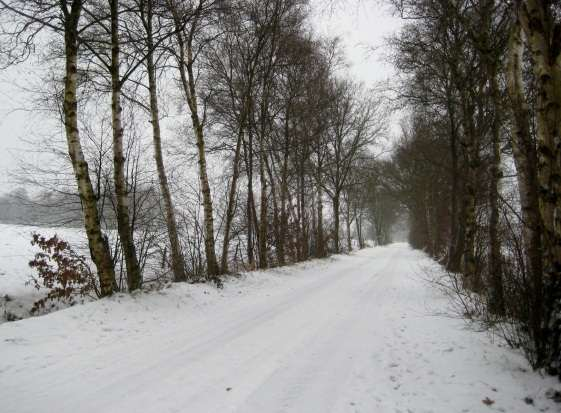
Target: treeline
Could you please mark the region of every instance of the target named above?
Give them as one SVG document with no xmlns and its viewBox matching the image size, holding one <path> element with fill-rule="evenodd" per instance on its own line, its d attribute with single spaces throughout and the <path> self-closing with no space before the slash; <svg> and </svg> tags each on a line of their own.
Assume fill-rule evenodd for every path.
<svg viewBox="0 0 561 413">
<path fill-rule="evenodd" d="M 43 190 L 31 195 L 24 187 L 20 187 L 0 196 L 0 223 L 9 224 L 51 227 L 60 227 L 79 228 L 83 226 L 83 218 L 80 201 L 74 192 Z M 129 196 L 132 207 L 138 217 L 142 217 L 141 221 L 157 220 L 159 213 L 154 211 L 154 207 L 158 208 L 159 202 L 155 188 L 145 185 L 140 188 L 136 188 Z M 114 199 L 107 199 L 109 206 L 100 210 L 100 219 L 107 229 L 117 229 L 117 224 L 115 212 L 111 205 L 114 203 Z"/>
<path fill-rule="evenodd" d="M 309 4 L 304 0 L 40 0 L 0 0 L 1 43 L 0 54 L 6 68 L 38 55 L 48 68 L 40 106 L 60 117 L 64 147 L 50 151 L 59 155 L 60 164 L 43 165 L 27 179 L 56 176 L 77 194 L 93 263 L 96 267 L 102 296 L 117 290 L 116 268 L 125 273 L 129 292 L 140 287 L 143 281 L 143 240 L 165 243 L 160 249 L 175 281 L 210 279 L 240 269 L 266 268 L 365 246 L 365 239 L 372 236 L 376 193 L 365 190 L 374 177 L 372 147 L 386 131 L 386 112 L 379 96 L 342 76 L 343 58 L 335 40 L 316 37 L 308 23 Z M 378 241 L 389 242 L 390 227 L 378 225 Z M 116 240 L 106 234 L 116 227 Z"/>
<path fill-rule="evenodd" d="M 0 223 L 9 224 L 28 225 L 59 226 L 75 226 L 81 224 L 81 217 L 80 206 L 74 195 L 68 196 L 46 192 L 31 197 L 25 188 L 16 188 L 10 192 L 0 196 Z M 55 208 L 57 209 L 57 214 L 52 214 Z M 59 210 L 62 207 L 64 211 Z"/>
<path fill-rule="evenodd" d="M 384 175 L 387 190 L 407 205 L 411 225 L 410 242 L 443 262 L 452 274 L 461 274 L 462 287 L 467 292 L 475 292 L 481 300 L 479 314 L 506 330 L 511 344 L 523 347 L 535 368 L 546 368 L 553 374 L 561 374 L 561 144 L 561 5 L 560 1 L 429 0 L 393 2 L 407 23 L 401 33 L 392 39 L 392 56 L 402 84 L 397 92 L 412 114 L 403 125 L 402 137 Z"/>
</svg>

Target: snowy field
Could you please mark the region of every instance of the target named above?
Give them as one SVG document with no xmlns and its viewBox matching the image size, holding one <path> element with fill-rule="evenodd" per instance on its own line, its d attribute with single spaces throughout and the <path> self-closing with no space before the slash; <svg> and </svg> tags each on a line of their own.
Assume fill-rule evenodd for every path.
<svg viewBox="0 0 561 413">
<path fill-rule="evenodd" d="M 262 413 L 285 412 L 307 413 L 342 412 L 394 413 L 531 412 L 559 412 L 559 406 L 544 396 L 559 383 L 531 371 L 522 356 L 490 339 L 489 335 L 470 330 L 463 321 L 436 315 L 447 306 L 445 299 L 422 281 L 421 267 L 433 264 L 421 254 L 400 243 L 389 247 L 369 249 L 355 254 L 311 262 L 279 270 L 253 273 L 229 280 L 222 291 L 206 285 L 174 285 L 161 291 L 117 296 L 37 317 L 0 325 L 0 411 L 4 413 L 29 412 L 134 412 L 219 412 Z"/>
<path fill-rule="evenodd" d="M 70 243 L 73 248 L 82 254 L 88 255 L 85 236 L 82 230 L 70 228 L 50 228 L 27 226 L 0 224 L 0 324 L 6 321 L 6 317 L 26 318 L 30 316 L 29 312 L 34 302 L 46 295 L 46 290 L 37 291 L 32 285 L 26 285 L 34 274 L 28 264 L 39 249 L 31 245 L 32 234 L 36 232 L 47 237 L 57 234 Z"/>
</svg>

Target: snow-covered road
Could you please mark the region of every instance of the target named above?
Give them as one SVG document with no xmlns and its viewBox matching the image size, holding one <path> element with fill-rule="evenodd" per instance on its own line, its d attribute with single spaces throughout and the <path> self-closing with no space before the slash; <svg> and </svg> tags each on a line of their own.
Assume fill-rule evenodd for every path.
<svg viewBox="0 0 561 413">
<path fill-rule="evenodd" d="M 304 264 L 285 269 L 252 274 L 227 283 L 223 291 L 206 286 L 179 285 L 165 290 L 128 297 L 123 295 L 41 317 L 0 325 L 0 412 L 184 412 L 297 413 L 352 412 L 438 412 L 447 413 L 499 411 L 510 412 L 558 411 L 556 406 L 542 395 L 556 383 L 551 379 L 543 379 L 531 372 L 522 357 L 490 340 L 486 334 L 468 330 L 462 321 L 435 315 L 446 305 L 444 299 L 421 280 L 421 265 L 431 265 L 428 259 L 403 244 L 371 249 L 349 256 Z M 533 397 L 534 405 L 525 403 L 524 397 Z"/>
</svg>

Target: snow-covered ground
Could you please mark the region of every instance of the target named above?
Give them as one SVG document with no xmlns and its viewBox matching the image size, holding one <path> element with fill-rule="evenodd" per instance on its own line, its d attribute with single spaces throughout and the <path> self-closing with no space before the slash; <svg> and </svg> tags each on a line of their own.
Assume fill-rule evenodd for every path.
<svg viewBox="0 0 561 413">
<path fill-rule="evenodd" d="M 560 407 L 545 397 L 545 392 L 558 382 L 532 373 L 522 356 L 490 339 L 487 334 L 471 331 L 463 321 L 437 315 L 447 306 L 445 299 L 422 280 L 421 267 L 435 264 L 403 243 L 387 247 L 364 250 L 358 253 L 272 271 L 251 273 L 228 281 L 222 291 L 206 285 L 175 285 L 163 290 L 131 295 L 122 295 L 53 313 L 0 326 L 0 409 L 3 413 L 22 412 L 166 412 L 321 413 L 330 412 L 407 413 L 516 412 L 558 411 Z M 523 401 L 529 396 L 534 404 Z"/>
<path fill-rule="evenodd" d="M 83 230 L 71 228 L 51 228 L 17 225 L 0 224 L 0 324 L 5 321 L 7 317 L 25 318 L 30 316 L 29 312 L 34 302 L 46 295 L 46 290 L 37 291 L 32 285 L 28 284 L 34 274 L 28 264 L 39 249 L 31 245 L 32 234 L 36 232 L 47 237 L 57 234 L 72 245 L 74 249 L 82 254 L 87 254 L 86 240 Z"/>
</svg>

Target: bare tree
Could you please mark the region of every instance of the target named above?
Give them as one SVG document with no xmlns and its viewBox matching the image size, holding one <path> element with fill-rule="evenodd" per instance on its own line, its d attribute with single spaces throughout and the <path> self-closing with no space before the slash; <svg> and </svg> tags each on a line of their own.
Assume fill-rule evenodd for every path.
<svg viewBox="0 0 561 413">
<path fill-rule="evenodd" d="M 342 193 L 348 183 L 348 179 L 362 150 L 372 143 L 384 133 L 386 125 L 384 119 L 385 115 L 381 103 L 368 96 L 361 100 L 356 96 L 360 96 L 357 85 L 353 85 L 348 82 L 336 82 L 333 92 L 332 105 L 330 109 L 331 121 L 329 129 L 326 135 L 326 143 L 329 155 L 328 162 L 324 171 L 324 181 L 323 188 L 331 199 L 333 207 L 334 227 L 334 248 L 336 252 L 340 252 L 340 205 Z"/>
<path fill-rule="evenodd" d="M 166 5 L 171 15 L 175 28 L 175 35 L 176 43 L 174 47 L 174 53 L 180 77 L 181 86 L 189 109 L 193 132 L 195 136 L 198 156 L 199 176 L 203 197 L 205 245 L 208 277 L 212 278 L 220 273 L 216 256 L 215 247 L 213 204 L 207 169 L 204 128 L 206 120 L 206 106 L 201 112 L 197 87 L 196 66 L 201 50 L 210 40 L 206 38 L 204 30 L 209 18 L 213 16 L 221 2 L 219 1 L 203 0 L 184 2 L 173 0 L 167 0 Z"/>
<path fill-rule="evenodd" d="M 150 120 L 152 128 L 154 155 L 158 176 L 160 191 L 163 202 L 166 226 L 167 227 L 171 256 L 171 265 L 175 282 L 186 281 L 185 263 L 178 234 L 178 226 L 164 162 L 162 147 L 162 135 L 160 121 L 160 111 L 158 95 L 158 80 L 157 76 L 158 62 L 163 63 L 165 55 L 162 47 L 166 40 L 173 35 L 173 26 L 167 25 L 163 19 L 157 17 L 161 12 L 159 4 L 153 0 L 137 0 L 138 13 L 144 33 L 145 40 L 144 49 L 141 55 L 146 69 L 148 81 L 149 105 L 146 109 L 150 114 Z"/>
<path fill-rule="evenodd" d="M 115 275 L 107 238 L 102 233 L 96 195 L 93 188 L 86 159 L 82 147 L 78 125 L 78 82 L 79 52 L 82 41 L 80 34 L 83 28 L 81 18 L 84 11 L 84 4 L 83 0 L 63 1 L 0 1 L 0 13 L 8 19 L 3 24 L 3 36 L 7 36 L 7 47 L 2 51 L 9 64 L 28 58 L 40 32 L 45 31 L 52 35 L 64 37 L 64 81 L 63 122 L 65 129 L 69 155 L 71 160 L 81 201 L 85 227 L 92 259 L 96 266 L 99 278 L 101 296 L 112 295 Z"/>
</svg>

